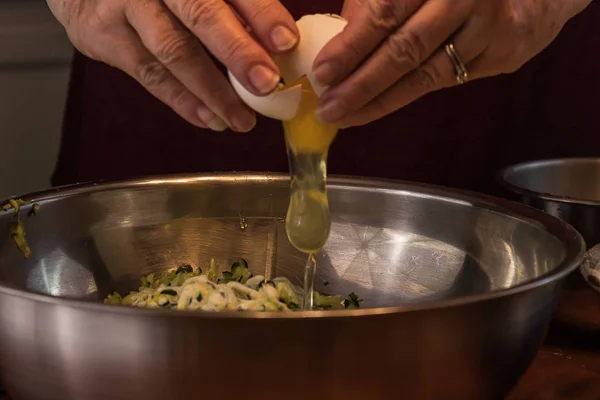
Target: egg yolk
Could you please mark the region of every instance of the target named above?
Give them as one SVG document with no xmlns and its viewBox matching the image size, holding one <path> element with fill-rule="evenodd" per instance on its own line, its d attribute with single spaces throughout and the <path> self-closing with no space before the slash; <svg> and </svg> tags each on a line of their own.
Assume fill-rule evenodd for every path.
<svg viewBox="0 0 600 400">
<path fill-rule="evenodd" d="M 315 113 L 319 100 L 310 83 L 306 77 L 302 77 L 292 85 L 302 85 L 302 96 L 295 118 L 283 122 L 291 174 L 291 188 L 290 201 L 286 219 L 286 233 L 291 244 L 299 250 L 310 254 L 318 252 L 326 243 L 329 237 L 331 224 L 326 186 L 327 164 L 327 157 L 330 146 L 338 132 L 338 127 L 334 125 L 321 123 L 315 117 Z"/>
</svg>

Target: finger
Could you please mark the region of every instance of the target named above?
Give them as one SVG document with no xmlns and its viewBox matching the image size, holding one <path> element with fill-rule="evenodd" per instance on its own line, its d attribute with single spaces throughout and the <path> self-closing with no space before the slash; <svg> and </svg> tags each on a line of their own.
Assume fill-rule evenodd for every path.
<svg viewBox="0 0 600 400">
<path fill-rule="evenodd" d="M 497 75 L 512 72 L 520 67 L 521 65 L 516 65 L 513 59 L 515 52 L 514 46 L 509 49 L 492 42 L 489 46 L 474 59 L 469 62 L 467 66 L 469 80 L 473 80 Z"/>
<path fill-rule="evenodd" d="M 221 62 L 226 65 L 236 78 L 250 91 L 257 95 L 266 95 L 276 88 L 280 80 L 279 69 L 267 53 L 249 34 L 240 23 L 228 5 L 221 0 L 162 0 L 184 24 L 206 47 Z"/>
<path fill-rule="evenodd" d="M 443 45 L 428 61 L 400 80 L 392 87 L 357 112 L 342 121 L 342 126 L 357 126 L 373 121 L 391 113 L 411 103 L 426 94 L 433 91 L 458 84 L 455 67 L 445 50 Z M 468 22 L 451 40 L 461 60 L 466 67 L 469 81 L 473 79 L 470 63 L 484 53 L 490 41 L 491 32 L 489 28 L 484 25 L 486 21 L 476 19 Z"/>
<path fill-rule="evenodd" d="M 244 29 L 245 30 L 250 33 L 251 32 L 251 28 L 247 22 L 244 19 L 235 9 L 230 7 L 230 9 L 240 24 Z"/>
<path fill-rule="evenodd" d="M 353 16 L 356 12 L 361 6 L 364 2 L 364 0 L 345 0 L 343 4 L 341 15 L 343 17 L 347 20 L 350 21 L 353 17 Z"/>
<path fill-rule="evenodd" d="M 212 112 L 195 96 L 188 90 L 145 48 L 132 28 L 128 27 L 121 34 L 122 40 L 114 43 L 108 56 L 104 61 L 122 70 L 135 79 L 154 96 L 169 106 L 179 115 L 193 125 L 205 128 L 212 122 L 211 117 Z M 221 128 L 216 125 L 212 128 Z"/>
<path fill-rule="evenodd" d="M 403 76 L 419 67 L 449 37 L 465 22 L 470 11 L 471 1 L 437 0 L 428 0 L 405 24 L 392 34 L 388 38 L 362 66 L 340 84 L 327 91 L 321 98 L 318 114 L 325 122 L 336 122 L 362 107 L 381 94 Z"/>
<path fill-rule="evenodd" d="M 294 48 L 298 44 L 299 38 L 299 33 L 295 22 L 292 16 L 282 4 L 277 0 L 229 0 L 229 2 L 234 8 L 249 25 L 253 33 L 259 41 L 264 46 L 272 53 L 279 53 L 288 51 Z"/>
<path fill-rule="evenodd" d="M 333 38 L 320 52 L 313 65 L 314 72 L 317 79 L 325 86 L 331 85 L 345 78 L 392 32 L 406 21 L 426 0 L 364 0 L 359 8 L 355 10 L 352 16 L 352 23 L 347 25 L 342 33 Z"/>
<path fill-rule="evenodd" d="M 136 7 L 127 10 L 126 15 L 131 25 L 137 32 L 146 48 L 151 52 L 160 63 L 164 66 L 190 91 L 198 98 L 204 102 L 213 113 L 214 122 L 206 120 L 211 116 L 206 113 L 204 121 L 209 125 L 219 126 L 228 125 L 232 130 L 245 132 L 251 129 L 256 123 L 254 113 L 249 110 L 235 93 L 229 82 L 214 64 L 199 41 L 177 21 L 174 15 L 159 2 L 150 1 L 136 3 Z"/>
</svg>

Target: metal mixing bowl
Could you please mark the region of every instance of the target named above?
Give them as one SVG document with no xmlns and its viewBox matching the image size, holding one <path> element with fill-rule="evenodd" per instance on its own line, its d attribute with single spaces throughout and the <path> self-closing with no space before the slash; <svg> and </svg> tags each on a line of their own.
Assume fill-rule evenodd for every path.
<svg viewBox="0 0 600 400">
<path fill-rule="evenodd" d="M 552 314 L 560 279 L 576 267 L 585 249 L 581 236 L 567 224 L 535 209 L 503 200 L 422 185 L 344 178 L 332 178 L 329 189 L 333 224 L 329 245 L 318 257 L 317 290 L 343 294 L 354 291 L 364 300 L 362 309 L 333 312 L 263 313 L 209 313 L 130 308 L 97 303 L 112 289 L 134 289 L 140 275 L 187 263 L 203 266 L 214 256 L 223 266 L 243 256 L 255 273 L 285 276 L 301 284 L 305 259 L 287 243 L 283 221 L 288 201 L 288 178 L 283 176 L 234 174 L 172 177 L 72 187 L 25 197 L 42 205 L 38 216 L 23 219 L 33 254 L 26 261 L 7 235 L 0 236 L 0 358 L 4 383 L 13 400 L 126 400 L 137 399 L 156 400 L 203 397 L 273 399 L 502 399 L 526 369 L 542 341 Z M 0 217 L 0 227 L 10 225 L 11 214 Z"/>
<path fill-rule="evenodd" d="M 600 158 L 566 158 L 535 161 L 527 162 L 511 166 L 499 172 L 500 183 L 510 192 L 512 198 L 542 210 L 566 221 L 581 232 L 589 249 L 600 243 Z M 565 289 L 557 311 L 557 319 L 570 325 L 588 330 L 600 331 L 600 295 L 588 286 L 579 272 L 575 272 L 566 279 Z"/>
<path fill-rule="evenodd" d="M 504 187 L 518 195 L 520 201 L 545 211 L 570 223 L 581 233 L 590 248 L 600 242 L 600 158 L 567 158 L 527 162 L 508 167 L 500 172 L 500 180 Z"/>
</svg>

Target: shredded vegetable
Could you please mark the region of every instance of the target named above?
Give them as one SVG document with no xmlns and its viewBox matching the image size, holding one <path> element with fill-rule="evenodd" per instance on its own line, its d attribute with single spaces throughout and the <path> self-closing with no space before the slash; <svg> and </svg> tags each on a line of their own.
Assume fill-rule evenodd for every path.
<svg viewBox="0 0 600 400">
<path fill-rule="evenodd" d="M 13 221 L 9 226 L 9 233 L 15 244 L 25 258 L 29 258 L 31 254 L 31 250 L 27 242 L 26 237 L 27 234 L 23 223 L 21 219 L 21 206 L 27 205 L 28 203 L 21 199 L 10 199 L 7 203 L 2 204 L 1 209 L 5 211 L 13 210 Z M 36 203 L 31 206 L 27 216 L 36 216 L 40 208 L 39 204 Z"/>
<path fill-rule="evenodd" d="M 151 274 L 142 277 L 139 289 L 123 297 L 117 292 L 110 293 L 104 303 L 138 307 L 212 311 L 230 310 L 245 311 L 294 311 L 300 309 L 303 292 L 301 288 L 293 284 L 286 278 L 282 277 L 266 280 L 264 276 L 251 274 L 246 261 L 242 259 L 233 264 L 230 271 L 224 271 L 219 278 L 219 267 L 213 258 L 206 272 L 199 268 L 195 269 L 188 263 L 164 273 L 158 278 Z M 353 292 L 345 299 L 338 295 L 327 295 L 315 291 L 313 295 L 313 310 L 357 309 L 362 301 Z"/>
</svg>

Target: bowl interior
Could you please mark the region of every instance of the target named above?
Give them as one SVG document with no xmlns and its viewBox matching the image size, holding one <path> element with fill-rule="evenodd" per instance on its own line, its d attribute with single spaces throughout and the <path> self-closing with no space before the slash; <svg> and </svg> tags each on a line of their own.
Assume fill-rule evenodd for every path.
<svg viewBox="0 0 600 400">
<path fill-rule="evenodd" d="M 225 268 L 241 256 L 247 260 L 252 271 L 269 277 L 286 276 L 301 285 L 306 256 L 295 250 L 287 241 L 284 224 L 288 198 L 287 178 L 261 175 L 226 175 L 222 176 L 172 178 L 78 187 L 33 197 L 42 206 L 36 217 L 22 216 L 33 255 L 26 261 L 7 235 L 0 235 L 0 283 L 33 292 L 92 301 L 102 300 L 110 290 L 124 291 L 137 288 L 140 275 L 164 270 L 185 263 L 205 267 L 212 256 Z M 566 263 L 578 250 L 576 237 L 570 245 L 547 222 L 555 219 L 541 215 L 538 220 L 518 216 L 505 202 L 494 203 L 429 187 L 338 178 L 332 179 L 329 189 L 333 226 L 328 246 L 318 255 L 318 269 L 315 285 L 317 290 L 346 295 L 353 291 L 364 299 L 364 306 L 376 307 L 452 299 L 504 289 L 535 279 Z M 13 217 L 7 213 L 0 217 L 0 229 L 8 229 Z"/>
<path fill-rule="evenodd" d="M 533 192 L 571 199 L 597 202 L 600 206 L 600 159 L 589 158 L 587 159 L 565 159 L 547 160 L 524 163 L 511 167 L 504 171 L 501 178 L 510 185 Z"/>
</svg>

